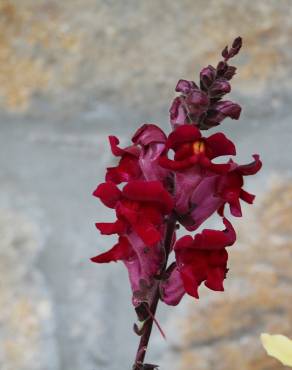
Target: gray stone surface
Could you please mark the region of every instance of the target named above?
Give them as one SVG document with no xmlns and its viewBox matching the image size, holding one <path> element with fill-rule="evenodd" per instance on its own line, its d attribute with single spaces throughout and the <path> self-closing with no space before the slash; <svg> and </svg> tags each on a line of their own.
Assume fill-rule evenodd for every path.
<svg viewBox="0 0 292 370">
<path fill-rule="evenodd" d="M 238 145 L 239 159 L 249 161 L 251 153 L 258 152 L 263 156 L 264 168 L 255 179 L 248 179 L 248 189 L 260 195 L 267 191 L 274 179 L 291 179 L 291 66 L 292 8 L 289 0 L 257 2 L 244 0 L 239 3 L 229 0 L 195 1 L 111 1 L 75 0 L 65 1 L 1 0 L 0 5 L 0 109 L 0 228 L 1 232 L 0 251 L 1 278 L 0 309 L 0 370 L 65 370 L 130 369 L 138 339 L 131 330 L 134 319 L 126 272 L 121 264 L 97 266 L 89 262 L 90 257 L 112 245 L 114 239 L 99 237 L 93 223 L 113 216 L 90 195 L 97 183 L 103 180 L 104 168 L 114 162 L 107 147 L 107 134 L 117 134 L 124 144 L 142 122 L 159 122 L 168 131 L 168 109 L 178 78 L 191 78 L 206 64 L 215 63 L 223 46 L 240 33 L 246 41 L 241 54 L 235 61 L 240 70 L 234 81 L 233 98 L 243 105 L 242 119 L 238 122 L 226 121 L 222 127 Z M 176 350 L 183 339 L 178 333 L 177 323 L 184 319 L 191 300 L 187 299 L 180 308 L 160 308 L 159 317 L 166 332 L 170 334 L 166 343 L 155 329 L 149 359 L 162 364 L 162 369 L 179 369 L 181 352 Z M 253 222 L 248 215 L 242 222 Z"/>
</svg>

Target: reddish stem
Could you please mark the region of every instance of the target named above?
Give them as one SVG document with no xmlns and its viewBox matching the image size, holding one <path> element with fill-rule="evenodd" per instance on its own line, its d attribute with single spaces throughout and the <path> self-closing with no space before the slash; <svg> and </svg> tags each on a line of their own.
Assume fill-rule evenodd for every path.
<svg viewBox="0 0 292 370">
<path fill-rule="evenodd" d="M 142 370 L 144 369 L 143 365 L 152 329 L 157 307 L 159 301 L 160 295 L 159 287 L 157 287 L 150 308 L 151 315 L 144 324 L 143 333 L 141 337 L 136 356 L 135 363 L 133 366 L 133 370 Z M 165 271 L 167 266 L 168 258 L 170 251 L 173 237 L 176 227 L 176 220 L 174 217 L 170 217 L 168 221 L 164 244 L 166 258 L 165 259 L 165 263 L 162 269 L 162 275 Z"/>
</svg>

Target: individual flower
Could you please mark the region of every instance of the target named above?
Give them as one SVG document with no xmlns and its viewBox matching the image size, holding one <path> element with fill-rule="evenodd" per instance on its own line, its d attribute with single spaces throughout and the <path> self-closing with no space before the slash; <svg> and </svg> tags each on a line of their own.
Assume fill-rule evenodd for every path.
<svg viewBox="0 0 292 370">
<path fill-rule="evenodd" d="M 157 180 L 164 182 L 170 172 L 159 166 L 158 161 L 161 154 L 165 148 L 165 143 L 167 138 L 164 132 L 157 126 L 153 124 L 144 124 L 137 130 L 132 139 L 133 145 L 127 147 L 123 149 L 118 146 L 119 140 L 114 136 L 109 136 L 109 140 L 112 153 L 116 156 L 121 158 L 117 166 L 107 168 L 106 181 L 110 181 L 119 184 L 123 182 L 128 182 L 132 180 L 142 180 L 153 181 Z"/>
<path fill-rule="evenodd" d="M 221 164 L 212 162 L 214 158 L 227 155 L 236 155 L 236 150 L 234 144 L 222 133 L 216 133 L 207 138 L 202 137 L 200 130 L 196 127 L 191 125 L 182 125 L 175 129 L 169 136 L 166 143 L 166 150 L 164 154 L 160 159 L 160 165 L 175 172 L 174 178 L 175 188 L 174 192 L 175 206 L 175 211 L 180 222 L 190 231 L 197 229 L 203 222 L 215 212 L 219 210 L 222 215 L 225 203 L 230 205 L 231 213 L 235 216 L 241 216 L 240 199 L 249 203 L 253 202 L 254 196 L 248 193 L 242 189 L 243 183 L 243 176 L 255 174 L 261 167 L 261 162 L 256 154 L 254 157 L 255 161 L 247 165 L 240 166 L 230 160 L 226 163 Z M 173 160 L 167 157 L 169 150 L 174 150 L 174 155 Z"/>
<path fill-rule="evenodd" d="M 264 333 L 262 334 L 261 335 L 261 341 L 263 346 L 269 355 L 275 358 L 280 361 L 283 365 L 287 366 L 292 367 L 292 340 L 282 335 L 272 335 Z"/>
<path fill-rule="evenodd" d="M 92 261 L 98 263 L 105 263 L 119 260 L 124 262 L 128 270 L 130 281 L 134 295 L 141 289 L 141 284 L 152 286 L 154 277 L 158 274 L 165 261 L 165 257 L 162 242 L 165 232 L 164 218 L 172 211 L 173 202 L 171 197 L 159 181 L 133 181 L 125 185 L 122 191 L 113 183 L 107 182 L 99 185 L 93 194 L 101 200 L 107 207 L 115 209 L 117 218 L 116 222 L 110 223 L 97 223 L 96 226 L 102 234 L 108 235 L 117 233 L 119 236 L 119 241 L 113 248 L 106 252 L 92 258 Z"/>
<path fill-rule="evenodd" d="M 207 229 L 203 230 L 201 234 L 196 234 L 194 238 L 189 235 L 180 238 L 175 244 L 174 248 L 176 259 L 176 264 L 171 265 L 171 272 L 168 271 L 169 276 L 161 285 L 162 300 L 169 305 L 177 305 L 185 293 L 199 299 L 198 288 L 202 282 L 210 289 L 217 291 L 224 291 L 223 282 L 228 271 L 227 266 L 228 254 L 225 248 L 234 244 L 236 237 L 235 232 L 230 222 L 224 217 L 223 221 L 226 229 L 222 231 Z"/>
</svg>

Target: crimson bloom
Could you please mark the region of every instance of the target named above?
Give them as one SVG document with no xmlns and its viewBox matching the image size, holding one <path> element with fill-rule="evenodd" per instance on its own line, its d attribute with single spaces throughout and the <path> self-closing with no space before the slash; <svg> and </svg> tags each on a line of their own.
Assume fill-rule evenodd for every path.
<svg viewBox="0 0 292 370">
<path fill-rule="evenodd" d="M 118 138 L 114 136 L 109 136 L 109 140 L 112 153 L 117 157 L 122 157 L 116 167 L 111 167 L 107 168 L 106 181 L 110 181 L 119 184 L 123 182 L 128 182 L 132 180 L 142 180 L 153 181 L 158 180 L 163 182 L 168 175 L 168 171 L 159 166 L 158 162 L 161 154 L 165 148 L 165 143 L 167 138 L 165 134 L 159 127 L 154 124 L 144 124 L 137 130 L 132 139 L 133 145 L 127 147 L 123 149 L 118 146 L 119 142 Z"/>
<path fill-rule="evenodd" d="M 176 258 L 176 263 L 172 265 L 170 271 L 168 279 L 161 283 L 161 292 L 163 301 L 170 305 L 177 305 L 185 293 L 199 299 L 198 288 L 203 281 L 209 289 L 216 291 L 224 291 L 223 282 L 228 271 L 227 266 L 228 254 L 225 248 L 234 244 L 236 237 L 235 232 L 230 222 L 225 217 L 223 221 L 226 228 L 222 231 L 206 229 L 199 233 L 194 238 L 189 235 L 181 238 L 177 241 L 174 247 Z"/>
<path fill-rule="evenodd" d="M 165 257 L 161 243 L 165 230 L 164 217 L 172 211 L 173 201 L 170 195 L 158 181 L 133 181 L 124 186 L 122 191 L 113 183 L 108 182 L 100 184 L 94 192 L 93 195 L 99 198 L 107 207 L 115 209 L 117 218 L 116 222 L 110 223 L 96 223 L 96 226 L 102 234 L 108 235 L 117 233 L 119 236 L 119 241 L 112 249 L 93 258 L 92 261 L 98 263 L 103 263 L 120 260 L 124 262 L 128 270 L 132 288 L 134 293 L 139 290 L 141 281 L 145 281 L 150 284 L 164 262 Z"/>
<path fill-rule="evenodd" d="M 248 193 L 242 189 L 243 183 L 243 176 L 255 174 L 261 167 L 261 162 L 258 155 L 254 156 L 255 161 L 250 164 L 242 166 L 238 165 L 231 160 L 226 163 L 220 164 L 211 161 L 215 158 L 227 155 L 236 155 L 236 150 L 234 144 L 222 133 L 216 133 L 207 138 L 202 137 L 200 130 L 197 127 L 189 125 L 182 125 L 175 129 L 169 136 L 166 143 L 166 150 L 164 155 L 160 159 L 160 165 L 170 170 L 175 171 L 175 191 L 174 195 L 175 203 L 175 211 L 180 222 L 190 231 L 197 229 L 203 222 L 215 212 L 218 211 L 222 214 L 225 203 L 229 203 L 231 212 L 235 216 L 241 216 L 241 211 L 239 198 L 249 203 L 253 202 L 254 196 Z M 167 155 L 169 149 L 174 150 L 174 159 L 169 159 Z"/>
</svg>

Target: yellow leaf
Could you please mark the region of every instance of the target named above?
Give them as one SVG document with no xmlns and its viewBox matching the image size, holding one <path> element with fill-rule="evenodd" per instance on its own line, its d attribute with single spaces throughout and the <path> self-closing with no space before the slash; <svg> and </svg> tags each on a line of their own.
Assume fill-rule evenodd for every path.
<svg viewBox="0 0 292 370">
<path fill-rule="evenodd" d="M 276 358 L 277 359 L 284 365 L 292 367 L 292 340 L 282 335 L 272 335 L 264 333 L 262 334 L 261 335 L 261 341 L 263 346 L 269 355 Z"/>
</svg>

